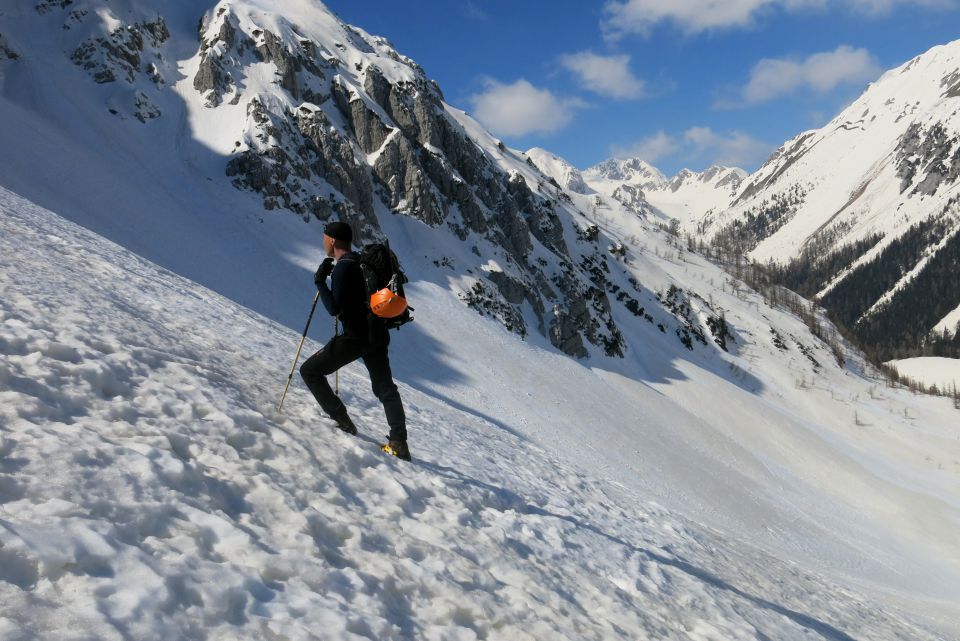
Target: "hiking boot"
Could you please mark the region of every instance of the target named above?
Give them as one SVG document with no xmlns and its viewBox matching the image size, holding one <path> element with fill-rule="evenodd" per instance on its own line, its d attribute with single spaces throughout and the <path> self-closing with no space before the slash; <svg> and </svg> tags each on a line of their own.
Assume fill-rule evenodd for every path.
<svg viewBox="0 0 960 641">
<path fill-rule="evenodd" d="M 400 441 L 390 440 L 388 443 L 381 445 L 381 450 L 402 460 L 411 461 L 411 456 L 406 441 Z"/>
<path fill-rule="evenodd" d="M 340 414 L 330 416 L 337 423 L 337 427 L 344 432 L 351 435 L 357 435 L 357 428 L 345 410 Z"/>
</svg>

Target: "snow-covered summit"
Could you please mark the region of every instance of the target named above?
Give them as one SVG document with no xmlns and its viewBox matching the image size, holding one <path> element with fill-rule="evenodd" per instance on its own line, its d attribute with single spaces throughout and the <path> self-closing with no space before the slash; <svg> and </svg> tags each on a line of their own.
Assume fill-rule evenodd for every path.
<svg viewBox="0 0 960 641">
<path fill-rule="evenodd" d="M 639 158 L 631 158 L 623 159 L 611 158 L 585 170 L 582 175 L 589 181 L 606 181 L 628 183 L 638 186 L 645 190 L 655 190 L 664 188 L 669 182 L 666 176 L 654 166 Z"/>
<path fill-rule="evenodd" d="M 542 171 L 557 182 L 562 189 L 582 194 L 590 193 L 589 188 L 586 184 L 580 171 L 568 161 L 542 148 L 534 147 L 526 151 L 526 156 Z"/>
<path fill-rule="evenodd" d="M 683 170 L 661 186 L 633 175 L 625 166 L 644 167 L 639 162 L 610 160 L 583 173 L 590 186 L 605 196 L 647 213 L 678 220 L 684 230 L 749 253 L 757 261 L 785 264 L 797 259 L 825 264 L 808 272 L 809 282 L 793 284 L 810 296 L 819 295 L 867 344 L 892 346 L 925 340 L 932 333 L 954 332 L 960 317 L 960 287 L 953 287 L 950 264 L 960 255 L 960 122 L 960 40 L 933 48 L 885 74 L 822 129 L 804 132 L 783 144 L 757 172 L 748 176 L 739 169 L 712 167 L 701 173 Z M 644 187 L 630 186 L 631 179 Z"/>
</svg>

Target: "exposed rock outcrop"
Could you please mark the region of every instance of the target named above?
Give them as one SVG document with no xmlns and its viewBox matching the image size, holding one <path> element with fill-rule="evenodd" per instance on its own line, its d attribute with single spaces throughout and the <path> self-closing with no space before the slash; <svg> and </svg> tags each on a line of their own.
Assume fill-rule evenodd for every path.
<svg viewBox="0 0 960 641">
<path fill-rule="evenodd" d="M 617 188 L 613 193 L 612 197 L 623 205 L 629 210 L 638 215 L 644 216 L 651 208 L 642 189 L 638 185 L 624 184 Z"/>
<path fill-rule="evenodd" d="M 10 46 L 6 41 L 3 35 L 4 34 L 0 34 L 0 60 L 17 60 L 19 56 Z"/>
<path fill-rule="evenodd" d="M 132 84 L 141 69 L 141 63 L 146 47 L 156 55 L 161 45 L 171 36 L 163 17 L 157 17 L 156 19 L 118 27 L 106 37 L 99 37 L 87 40 L 80 44 L 71 56 L 71 60 L 90 74 L 97 83 L 107 83 L 122 79 Z"/>
<path fill-rule="evenodd" d="M 905 192 L 913 186 L 911 194 L 934 195 L 943 183 L 953 185 L 960 177 L 960 135 L 950 135 L 944 124 L 939 122 L 926 130 L 916 123 L 911 124 L 899 141 L 896 163 L 898 176 L 901 180 L 900 193 Z"/>
</svg>

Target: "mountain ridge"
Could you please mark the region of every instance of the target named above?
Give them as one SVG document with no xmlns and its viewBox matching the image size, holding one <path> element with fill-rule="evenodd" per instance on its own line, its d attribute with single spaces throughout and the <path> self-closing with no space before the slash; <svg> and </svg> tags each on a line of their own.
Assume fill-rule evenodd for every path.
<svg viewBox="0 0 960 641">
<path fill-rule="evenodd" d="M 606 197 L 617 201 L 639 214 L 650 216 L 667 224 L 678 224 L 680 228 L 690 230 L 707 211 L 724 207 L 733 197 L 748 174 L 740 168 L 712 165 L 700 173 L 684 168 L 669 178 L 654 166 L 639 158 L 616 159 L 612 158 L 583 171 L 583 176 L 591 187 Z"/>
</svg>

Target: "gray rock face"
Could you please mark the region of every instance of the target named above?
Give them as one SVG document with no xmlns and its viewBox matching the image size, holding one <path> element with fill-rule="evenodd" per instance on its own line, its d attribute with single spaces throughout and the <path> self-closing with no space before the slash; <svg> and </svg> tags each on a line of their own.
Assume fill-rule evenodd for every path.
<svg viewBox="0 0 960 641">
<path fill-rule="evenodd" d="M 369 154 L 379 150 L 392 130 L 383 123 L 379 116 L 370 109 L 359 95 L 351 95 L 348 89 L 336 78 L 332 85 L 332 92 L 337 106 L 340 110 L 345 115 L 361 148 L 365 153 Z"/>
<path fill-rule="evenodd" d="M 960 97 L 960 68 L 944 78 L 941 82 L 941 87 L 944 90 L 942 96 L 944 98 L 951 98 Z"/>
<path fill-rule="evenodd" d="M 42 15 L 58 9 L 63 9 L 72 4 L 73 0 L 40 0 L 35 4 L 35 8 L 38 13 Z"/>
<path fill-rule="evenodd" d="M 135 97 L 135 111 L 134 116 L 142 123 L 161 117 L 161 112 L 157 106 L 153 104 L 149 97 L 141 91 L 137 91 Z"/>
<path fill-rule="evenodd" d="M 543 316 L 545 311 L 543 301 L 539 292 L 543 293 L 549 298 L 556 298 L 544 278 L 539 285 L 533 285 L 514 279 L 502 272 L 494 271 L 489 273 L 487 277 L 496 285 L 501 295 L 507 302 L 516 307 L 525 302 L 529 303 L 537 315 L 539 331 L 544 334 Z"/>
<path fill-rule="evenodd" d="M 373 213 L 373 186 L 367 171 L 356 160 L 351 142 L 340 135 L 322 110 L 306 105 L 300 106 L 292 120 L 278 117 L 268 111 L 258 99 L 249 102 L 248 117 L 252 128 L 259 131 L 259 142 L 268 147 L 263 150 L 246 149 L 228 162 L 226 172 L 236 187 L 260 192 L 264 197 L 264 205 L 268 210 L 284 208 L 299 214 L 325 220 L 334 215 L 353 224 L 359 239 L 377 239 L 383 235 Z M 314 188 L 311 192 L 305 188 L 318 183 L 328 185 L 326 195 Z M 293 152 L 288 151 L 290 144 L 274 144 L 270 141 L 293 142 Z"/>
<path fill-rule="evenodd" d="M 368 65 L 365 71 L 364 89 L 374 102 L 381 107 L 399 128 L 407 138 L 421 145 L 442 146 L 441 135 L 435 119 L 441 108 L 439 93 L 431 83 L 404 83 L 390 84 L 384 77 L 381 70 L 373 65 Z"/>
<path fill-rule="evenodd" d="M 228 16 L 222 23 L 218 32 L 211 38 L 205 39 L 201 33 L 200 47 L 201 59 L 198 71 L 193 80 L 194 88 L 206 97 L 206 105 L 210 107 L 219 105 L 223 99 L 224 94 L 234 89 L 234 84 L 232 76 L 223 66 L 221 58 L 216 52 L 215 46 L 221 42 L 225 48 L 233 48 L 236 44 L 236 29 Z M 251 40 L 245 39 L 238 48 L 240 51 L 253 45 Z M 239 100 L 238 92 L 235 100 Z"/>
<path fill-rule="evenodd" d="M 158 17 L 152 21 L 144 21 L 116 28 L 108 37 L 100 37 L 87 40 L 80 44 L 71 56 L 71 60 L 90 74 L 97 83 L 109 83 L 121 78 L 132 84 L 141 69 L 141 60 L 146 46 L 155 51 L 171 36 L 163 17 Z"/>
<path fill-rule="evenodd" d="M 154 13 L 154 17 L 119 26 L 105 35 L 90 37 L 80 43 L 70 56 L 72 62 L 86 71 L 97 84 L 108 84 L 120 81 L 133 86 L 133 90 L 116 89 L 111 102 L 110 113 L 123 118 L 131 115 L 143 124 L 160 117 L 161 112 L 154 102 L 165 83 L 164 70 L 169 71 L 171 67 L 164 57 L 164 45 L 171 36 L 164 18 Z M 71 12 L 68 22 L 63 24 L 63 30 L 69 30 L 72 23 L 81 23 L 93 16 L 87 9 L 78 9 Z M 44 14 L 66 6 L 72 3 L 48 3 L 37 5 L 38 12 Z M 96 30 L 103 31 L 105 27 L 97 23 Z"/>
<path fill-rule="evenodd" d="M 491 317 L 497 320 L 509 330 L 522 336 L 526 336 L 528 330 L 523 316 L 515 306 L 505 302 L 485 284 L 481 282 L 475 282 L 471 290 L 461 295 L 461 299 L 469 306 L 485 316 Z"/>
<path fill-rule="evenodd" d="M 303 67 L 300 57 L 287 50 L 279 38 L 267 30 L 263 34 L 261 42 L 256 46 L 256 52 L 263 61 L 273 63 L 277 70 L 277 74 L 280 78 L 279 85 L 291 93 L 293 97 L 299 99 L 300 93 L 297 81 L 297 74 Z"/>
<path fill-rule="evenodd" d="M 729 187 L 731 193 L 735 193 L 742 183 L 745 177 L 745 174 L 741 174 L 734 170 L 729 170 L 727 174 L 718 181 L 717 186 L 720 187 Z"/>
<path fill-rule="evenodd" d="M 628 179 L 624 169 L 623 164 L 614 159 L 609 159 L 592 168 L 598 175 L 612 181 L 622 181 Z"/>
<path fill-rule="evenodd" d="M 689 181 L 695 178 L 695 174 L 688 169 L 682 169 L 671 181 L 668 187 L 672 192 L 676 192 Z"/>
<path fill-rule="evenodd" d="M 644 216 L 651 208 L 642 189 L 638 186 L 629 184 L 624 184 L 617 188 L 612 195 L 613 198 L 625 206 L 627 209 L 640 216 Z"/>
<path fill-rule="evenodd" d="M 944 123 L 937 123 L 925 132 L 920 125 L 913 123 L 901 138 L 898 147 L 896 164 L 898 176 L 901 180 L 901 194 L 914 186 L 911 194 L 934 195 L 943 183 L 954 184 L 960 177 L 960 135 L 951 136 Z"/>
<path fill-rule="evenodd" d="M 668 184 L 666 177 L 656 169 L 641 159 L 637 158 L 622 159 L 609 159 L 587 170 L 592 175 L 609 180 L 619 182 L 628 182 L 647 190 L 657 190 L 666 188 Z"/>
<path fill-rule="evenodd" d="M 577 358 L 585 358 L 588 354 L 583 342 L 580 332 L 581 324 L 587 314 L 586 305 L 583 300 L 574 300 L 572 308 L 565 309 L 559 304 L 553 305 L 553 319 L 550 326 L 549 335 L 552 344 L 567 354 Z"/>
</svg>

